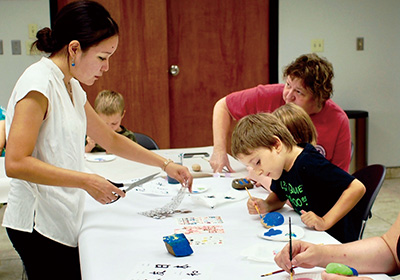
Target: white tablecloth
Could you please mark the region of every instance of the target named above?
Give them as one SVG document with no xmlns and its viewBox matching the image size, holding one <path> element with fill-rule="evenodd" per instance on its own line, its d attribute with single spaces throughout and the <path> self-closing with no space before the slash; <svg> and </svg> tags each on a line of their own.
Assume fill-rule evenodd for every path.
<svg viewBox="0 0 400 280">
<path fill-rule="evenodd" d="M 186 195 L 178 209 L 190 209 L 193 213 L 179 213 L 165 219 L 157 220 L 138 214 L 138 212 L 149 210 L 162 206 L 169 202 L 174 193 L 179 189 L 179 185 L 171 185 L 172 194 L 160 195 L 145 194 L 133 191 L 127 193 L 127 197 L 109 205 L 101 205 L 90 197 L 87 197 L 82 229 L 79 238 L 79 246 L 83 280 L 116 279 L 120 280 L 131 279 L 227 279 L 231 280 L 264 279 L 260 275 L 280 269 L 271 261 L 253 261 L 242 254 L 247 250 L 258 247 L 264 248 L 268 251 L 267 255 L 278 251 L 288 242 L 271 241 L 260 238 L 259 234 L 268 231 L 261 225 L 259 216 L 248 214 L 246 205 L 247 197 L 233 202 L 228 200 L 212 208 L 198 197 L 227 194 L 232 191 L 231 182 L 233 177 L 243 177 L 246 169 L 239 163 L 231 160 L 234 167 L 239 172 L 231 177 L 212 177 L 195 179 L 194 186 L 203 186 L 210 189 L 203 193 Z M 194 217 L 198 218 L 216 216 L 222 218 L 222 224 L 213 224 L 223 228 L 224 234 L 204 234 L 204 238 L 217 240 L 220 244 L 214 244 L 209 240 L 202 245 L 191 245 L 194 252 L 191 256 L 177 258 L 168 253 L 162 236 L 172 235 L 176 229 L 182 229 L 183 225 L 178 224 L 180 218 Z M 116 182 L 145 176 L 160 170 L 128 161 L 120 158 L 109 162 L 87 163 L 88 169 Z M 146 278 L 134 278 L 134 274 L 139 271 L 138 267 L 140 263 L 152 265 L 159 264 L 180 265 L 188 265 L 202 274 L 196 277 L 190 276 L 172 276 L 168 278 L 151 274 Z M 318 243 L 339 243 L 326 233 L 314 231 L 305 228 L 298 215 L 287 207 L 279 211 L 285 216 L 285 224 L 292 216 L 292 224 L 302 227 L 305 233 L 303 240 Z M 197 152 L 207 151 L 211 154 L 211 147 L 155 151 L 178 162 L 178 154 L 186 151 Z M 200 163 L 204 173 L 211 173 L 211 169 L 205 160 L 197 157 L 183 160 L 183 164 L 190 168 L 193 163 Z M 267 192 L 260 188 L 250 189 L 251 194 L 256 197 L 267 197 Z M 287 273 L 280 273 L 268 277 L 268 279 L 287 279 Z M 373 279 L 391 279 L 385 275 L 374 275 Z M 295 272 L 309 271 L 297 268 Z M 187 234 L 188 240 L 193 235 Z M 310 271 L 321 271 L 317 268 Z"/>
</svg>

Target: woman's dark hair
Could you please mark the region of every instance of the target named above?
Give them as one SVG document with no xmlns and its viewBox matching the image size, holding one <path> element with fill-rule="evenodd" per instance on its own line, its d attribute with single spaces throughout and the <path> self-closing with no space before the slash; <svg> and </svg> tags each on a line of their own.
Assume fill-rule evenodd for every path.
<svg viewBox="0 0 400 280">
<path fill-rule="evenodd" d="M 82 51 L 84 51 L 93 46 L 108 38 L 118 34 L 119 30 L 117 23 L 112 19 L 108 11 L 103 6 L 98 3 L 93 1 L 84 0 L 70 3 L 65 6 L 60 10 L 55 19 L 52 26 L 52 30 L 46 27 L 38 31 L 36 40 L 33 45 L 39 50 L 51 54 L 59 52 L 61 50 L 73 40 L 79 41 Z"/>
</svg>

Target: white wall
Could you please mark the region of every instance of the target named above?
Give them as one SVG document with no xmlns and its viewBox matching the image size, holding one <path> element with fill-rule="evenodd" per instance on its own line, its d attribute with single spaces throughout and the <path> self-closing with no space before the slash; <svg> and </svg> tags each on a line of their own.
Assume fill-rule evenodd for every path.
<svg viewBox="0 0 400 280">
<path fill-rule="evenodd" d="M 38 56 L 27 55 L 25 42 L 29 40 L 28 28 L 28 24 L 34 23 L 38 25 L 38 29 L 50 26 L 50 17 L 49 0 L 0 0 L 0 38 L 3 42 L 3 55 L 0 55 L 0 106 L 6 107 L 8 102 L 9 97 L 17 80 L 27 66 L 37 61 L 40 57 Z M 12 55 L 11 48 L 11 40 L 21 40 L 21 55 Z"/>
<path fill-rule="evenodd" d="M 399 35 L 400 21 L 400 0 L 279 0 L 279 70 L 281 74 L 283 67 L 302 54 L 311 52 L 311 39 L 324 39 L 324 52 L 318 54 L 325 57 L 333 64 L 335 72 L 333 100 L 345 110 L 364 110 L 369 112 L 369 131 L 368 164 L 380 163 L 389 167 L 400 166 L 400 148 L 398 139 L 400 138 L 400 90 L 400 39 Z M 356 37 L 364 37 L 364 51 L 356 51 Z"/>
</svg>

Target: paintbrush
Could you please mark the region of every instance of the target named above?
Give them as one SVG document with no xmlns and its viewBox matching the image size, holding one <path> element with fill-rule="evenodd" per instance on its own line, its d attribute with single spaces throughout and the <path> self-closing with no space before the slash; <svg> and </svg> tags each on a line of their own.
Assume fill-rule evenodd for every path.
<svg viewBox="0 0 400 280">
<path fill-rule="evenodd" d="M 280 273 L 286 271 L 282 269 L 280 270 L 279 270 L 268 273 L 261 275 L 261 277 L 269 276 L 275 274 Z M 294 268 L 298 267 L 296 266 L 292 267 Z"/>
<path fill-rule="evenodd" d="M 261 219 L 262 219 L 262 215 L 261 215 L 258 207 L 256 203 L 255 206 L 255 207 Z M 246 186 L 245 188 L 251 200 L 253 200 L 252 196 L 251 195 Z"/>
<path fill-rule="evenodd" d="M 291 222 L 291 217 L 289 217 L 289 249 L 290 249 L 289 253 L 290 258 L 290 262 L 292 262 L 292 239 Z M 293 267 L 291 267 L 290 272 L 290 276 L 291 280 L 293 280 Z"/>
</svg>

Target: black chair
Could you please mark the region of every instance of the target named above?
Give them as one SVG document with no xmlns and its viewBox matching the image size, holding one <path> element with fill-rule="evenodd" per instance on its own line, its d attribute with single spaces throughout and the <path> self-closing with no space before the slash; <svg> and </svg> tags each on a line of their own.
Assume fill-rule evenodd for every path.
<svg viewBox="0 0 400 280">
<path fill-rule="evenodd" d="M 351 161 L 353 159 L 354 151 L 354 144 L 355 143 L 351 142 Z"/>
<path fill-rule="evenodd" d="M 152 150 L 158 150 L 159 148 L 157 144 L 150 136 L 140 133 L 138 133 L 134 132 L 138 145 L 139 144 L 147 149 Z"/>
<path fill-rule="evenodd" d="M 371 209 L 384 181 L 386 173 L 386 167 L 382 165 L 378 164 L 374 164 L 365 167 L 355 172 L 353 175 L 355 177 L 364 184 L 366 188 L 366 192 L 362 198 L 354 208 L 356 212 L 360 217 L 360 224 L 356 226 L 359 228 L 359 238 L 357 239 L 362 239 L 367 220 L 372 217 Z"/>
</svg>

